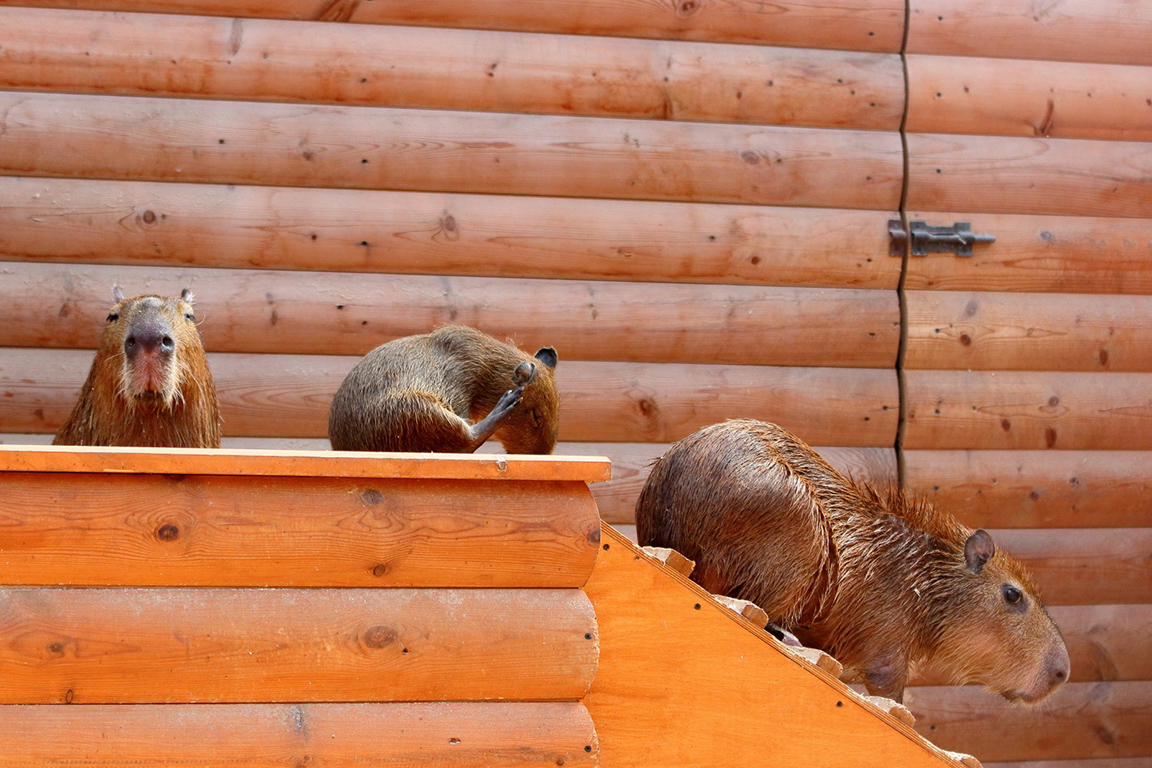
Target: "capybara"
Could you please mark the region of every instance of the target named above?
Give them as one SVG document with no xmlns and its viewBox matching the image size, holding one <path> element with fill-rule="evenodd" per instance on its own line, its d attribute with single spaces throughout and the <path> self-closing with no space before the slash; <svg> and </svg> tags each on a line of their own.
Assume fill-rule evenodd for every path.
<svg viewBox="0 0 1152 768">
<path fill-rule="evenodd" d="M 881 492 L 846 479 L 796 436 L 775 425 L 751 420 L 734 420 L 706 427 L 672 446 L 654 465 L 636 505 L 637 534 L 640 544 L 673 548 L 698 563 L 692 578 L 708 591 L 752 601 L 765 610 L 774 624 L 795 634 L 806 645 L 827 651 L 863 680 L 870 693 L 901 701 L 911 668 L 928 668 L 959 682 L 980 682 L 1010 700 L 1031 703 L 1042 700 L 1069 677 L 1070 662 L 1061 634 L 1044 609 L 1037 590 L 1021 565 L 999 549 L 985 530 L 971 531 L 926 502 L 911 499 L 896 488 Z"/>
<path fill-rule="evenodd" d="M 114 305 L 108 315 L 98 350 L 77 404 L 54 438 L 53 444 L 66 445 L 218 448 L 220 444 L 220 422 L 218 398 L 192 310 L 193 294 L 185 288 L 179 299 L 148 294 L 125 299 L 119 287 L 113 288 Z"/>
<path fill-rule="evenodd" d="M 540 348 L 535 357 L 467 326 L 445 326 L 431 333 L 395 339 L 369 352 L 349 373 L 336 394 L 330 410 L 329 435 L 334 450 L 429 452 L 473 452 L 493 435 L 509 453 L 550 454 L 555 447 L 558 425 L 558 398 L 553 377 L 558 355 L 551 347 Z"/>
</svg>

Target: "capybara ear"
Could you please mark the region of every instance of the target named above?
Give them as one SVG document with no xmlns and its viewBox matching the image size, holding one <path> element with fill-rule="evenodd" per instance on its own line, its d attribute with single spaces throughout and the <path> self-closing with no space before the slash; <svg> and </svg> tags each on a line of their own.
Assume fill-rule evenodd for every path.
<svg viewBox="0 0 1152 768">
<path fill-rule="evenodd" d="M 194 295 L 190 288 L 184 288 L 181 293 L 181 299 L 190 305 L 193 305 Z"/>
<path fill-rule="evenodd" d="M 517 386 L 526 386 L 534 381 L 537 372 L 536 367 L 533 363 L 525 361 L 519 364 L 516 368 L 513 374 L 513 379 Z"/>
<path fill-rule="evenodd" d="M 964 550 L 967 568 L 974 573 L 979 573 L 995 552 L 995 546 L 991 535 L 983 529 L 978 529 L 966 539 Z"/>
<path fill-rule="evenodd" d="M 543 363 L 550 368 L 556 368 L 558 360 L 557 351 L 551 347 L 545 347 L 538 350 L 535 355 L 535 358 Z"/>
<path fill-rule="evenodd" d="M 120 302 L 124 300 L 124 295 L 119 285 L 114 285 L 112 293 L 115 304 Z"/>
</svg>

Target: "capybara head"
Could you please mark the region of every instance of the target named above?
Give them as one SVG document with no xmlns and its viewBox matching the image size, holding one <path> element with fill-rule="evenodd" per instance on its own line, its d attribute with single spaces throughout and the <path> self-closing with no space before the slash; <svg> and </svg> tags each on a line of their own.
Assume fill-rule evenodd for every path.
<svg viewBox="0 0 1152 768">
<path fill-rule="evenodd" d="M 202 345 L 195 323 L 191 292 L 186 288 L 179 299 L 150 295 L 125 299 L 117 286 L 114 290 L 115 304 L 108 315 L 101 342 L 101 351 L 120 357 L 120 393 L 129 409 L 143 403 L 156 403 L 170 409 L 183 395 L 185 382 L 189 379 L 189 355 L 179 353 L 190 347 L 196 356 L 203 356 Z"/>
<path fill-rule="evenodd" d="M 533 360 L 526 360 L 519 363 L 512 373 L 512 388 L 523 388 L 522 400 L 495 435 L 509 453 L 552 454 L 557 441 L 559 418 L 559 401 L 554 378 L 558 359 L 556 350 L 550 347 L 543 347 L 536 352 Z"/>
</svg>

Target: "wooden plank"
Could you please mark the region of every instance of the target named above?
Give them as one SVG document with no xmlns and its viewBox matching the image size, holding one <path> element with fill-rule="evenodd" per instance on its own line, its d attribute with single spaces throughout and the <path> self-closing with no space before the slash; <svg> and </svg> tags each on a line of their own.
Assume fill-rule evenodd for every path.
<svg viewBox="0 0 1152 768">
<path fill-rule="evenodd" d="M 668 442 L 680 439 L 704 426 L 736 416 L 777 422 L 814 444 L 847 443 L 849 447 L 893 445 L 899 404 L 894 370 L 585 362 L 572 360 L 557 367 L 557 380 L 562 399 L 560 437 L 567 442 Z M 357 358 L 318 355 L 296 356 L 212 353 L 209 360 L 221 402 L 224 433 L 230 436 L 315 437 L 326 435 L 330 399 Z M 2 348 L 0 352 L 0 431 L 54 432 L 72 408 L 91 363 L 91 351 Z"/>
<path fill-rule="evenodd" d="M 594 118 L 374 108 L 8 92 L 0 95 L 6 130 L 0 137 L 0 173 L 19 175 L 404 190 L 773 204 L 846 208 L 893 209 L 898 203 L 903 172 L 901 142 L 896 133 Z"/>
<path fill-rule="evenodd" d="M 903 108 L 903 73 L 898 55 L 560 35 L 143 14 L 116 14 L 61 10 L 0 7 L 0 22 L 13 41 L 0 51 L 0 86 L 26 90 L 556 114 L 898 130 Z"/>
<path fill-rule="evenodd" d="M 96 348 L 111 301 L 111 285 L 120 284 L 128 294 L 178 295 L 185 286 L 194 290 L 202 338 L 208 351 L 362 355 L 389 340 L 454 322 L 472 326 L 531 351 L 551 345 L 562 359 L 684 363 L 869 367 L 893 367 L 900 339 L 900 309 L 896 291 L 778 287 L 668 285 L 609 282 L 318 273 L 302 278 L 298 272 L 242 270 L 63 265 L 0 262 L 0 346 Z"/>
<path fill-rule="evenodd" d="M 917 719 L 917 730 L 945 749 L 965 750 L 990 761 L 1109 758 L 1146 755 L 1152 748 L 1152 730 L 1146 726 L 1152 713 L 1152 684 L 1145 682 L 1119 682 L 1115 683 L 1068 683 L 1044 704 L 1034 708 L 1015 706 L 974 686 L 955 688 L 911 688 L 906 690 L 905 702 Z"/>
<path fill-rule="evenodd" d="M 0 584 L 98 586 L 548 587 L 580 587 L 586 580 L 596 556 L 599 531 L 595 506 L 583 483 L 499 482 L 452 480 L 222 476 L 178 474 L 181 462 L 173 460 L 163 474 L 99 474 L 11 471 L 0 474 L 6 524 L 0 528 Z M 13 455 L 8 446 L 2 446 L 0 458 Z"/>
<path fill-rule="evenodd" d="M 1152 452 L 1128 451 L 947 451 L 909 450 L 904 453 L 905 480 L 908 487 L 957 515 L 970 527 L 1073 528 L 1143 527 L 1152 524 Z"/>
<path fill-rule="evenodd" d="M 754 0 L 733 0 L 724 3 L 686 2 L 652 4 L 651 0 L 449 0 L 424 0 L 418 3 L 375 3 L 353 0 L 246 0 L 241 4 L 224 0 L 0 0 L 0 5 L 32 5 L 42 7 L 273 18 L 551 32 L 667 39 L 714 41 L 821 48 L 900 52 L 905 8 L 893 0 L 840 0 L 834 5 L 796 0 L 778 0 L 770 5 Z"/>
<path fill-rule="evenodd" d="M 967 57 L 908 55 L 909 90 L 907 131 L 920 132 L 1139 141 L 1152 141 L 1152 67 Z"/>
<path fill-rule="evenodd" d="M 5 679 L 0 704 L 426 701 L 515 700 L 576 700 L 585 694 L 596 670 L 596 620 L 588 597 L 578 590 L 462 590 L 0 589 L 0 627 L 15 640 L 0 648 L 0 671 Z"/>
<path fill-rule="evenodd" d="M 907 206 L 913 208 L 1007 213 L 1137 217 L 1147 218 L 1152 207 L 1152 145 L 1146 142 L 1135 142 L 908 133 L 906 137 L 909 157 Z"/>
<path fill-rule="evenodd" d="M 1152 35 L 1152 10 L 1143 2 L 1127 0 L 1066 0 L 1038 5 L 1034 0 L 914 0 L 911 5 L 907 50 L 913 53 L 930 53 L 1142 65 L 1152 65 L 1152 52 L 1146 43 Z"/>
<path fill-rule="evenodd" d="M 1143 373 L 1106 373 L 1011 371 L 910 371 L 905 374 L 907 419 L 904 447 L 910 449 L 1042 449 L 1087 450 L 1152 450 L 1152 430 L 1148 421 L 1152 416 L 1152 377 Z"/>
<path fill-rule="evenodd" d="M 907 321 L 907 345 L 904 363 L 908 369 L 1034 370 L 1144 372 L 1152 371 L 1152 302 L 1146 296 L 1084 295 L 986 292 L 906 291 Z"/>
<path fill-rule="evenodd" d="M 604 546 L 586 590 L 594 604 L 600 629 L 600 661 L 595 680 L 584 702 L 597 726 L 603 765 L 680 767 L 746 764 L 749 753 L 771 754 L 775 763 L 820 768 L 849 765 L 867 767 L 954 765 L 902 724 L 860 700 L 851 690 L 823 670 L 795 657 L 763 631 L 756 630 L 747 620 L 713 600 L 694 583 L 653 563 L 607 525 L 603 534 Z M 668 674 L 668 658 L 676 659 L 676 674 Z M 787 702 L 787 716 L 781 716 L 781 702 Z"/>
<path fill-rule="evenodd" d="M 998 238 L 994 246 L 976 248 L 973 258 L 930 257 L 909 259 L 905 287 L 911 290 L 923 289 L 1131 294 L 1152 294 L 1152 219 L 1037 216 L 911 211 L 909 220 L 925 220 L 935 224 L 970 221 L 975 231 L 992 233 Z"/>
<path fill-rule="evenodd" d="M 707 283 L 763 284 L 896 289 L 901 260 L 888 257 L 887 221 L 894 213 L 822 209 L 375 191 L 306 189 L 65 179 L 0 177 L 0 255 L 7 259 L 42 261 L 338 271 Z"/>
<path fill-rule="evenodd" d="M 592 722 L 582 704 L 571 702 L 549 703 L 477 703 L 182 705 L 5 706 L 0 711 L 3 726 L 0 766 L 7 768 L 81 763 L 92 768 L 158 768 L 177 765 L 226 766 L 237 768 L 321 765 L 336 768 L 354 768 L 368 761 L 400 767 L 442 764 L 463 768 L 598 767 L 599 753 Z"/>
</svg>

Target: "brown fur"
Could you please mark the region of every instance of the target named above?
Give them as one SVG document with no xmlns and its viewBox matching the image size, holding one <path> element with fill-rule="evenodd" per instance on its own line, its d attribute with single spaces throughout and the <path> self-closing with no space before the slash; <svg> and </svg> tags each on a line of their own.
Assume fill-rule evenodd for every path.
<svg viewBox="0 0 1152 768">
<path fill-rule="evenodd" d="M 110 311 L 94 360 L 77 405 L 55 436 L 54 445 L 75 445 L 218 448 L 220 444 L 220 423 L 218 398 L 192 312 L 191 293 L 186 290 L 179 299 L 149 295 L 124 299 L 118 288 L 114 292 L 116 302 Z M 150 347 L 145 338 L 154 338 L 158 346 Z"/>
<path fill-rule="evenodd" d="M 1038 591 L 1021 565 L 1001 550 L 994 550 L 986 531 L 971 532 L 948 515 L 895 489 L 880 492 L 848 481 L 794 435 L 774 425 L 747 419 L 708 426 L 676 444 L 655 464 L 636 505 L 637 531 L 640 544 L 674 548 L 698 563 L 693 578 L 709 591 L 749 600 L 761 606 L 777 626 L 795 633 L 803 643 L 830 653 L 863 678 L 871 693 L 900 700 L 911 668 L 929 666 L 959 682 L 979 682 L 1015 701 L 1038 702 L 1068 678 L 1069 661 L 1062 637 L 1041 604 Z M 1008 604 L 1009 586 L 1024 594 L 1016 604 Z M 985 561 L 969 559 L 983 551 L 991 556 Z"/>
<path fill-rule="evenodd" d="M 539 351 L 535 357 L 467 326 L 445 326 L 429 334 L 407 337 L 388 342 L 369 353 L 349 373 L 332 402 L 328 432 L 334 450 L 433 452 L 474 452 L 490 435 L 479 435 L 468 420 L 478 420 L 494 411 L 502 397 L 517 386 L 516 371 L 533 370 L 532 380 L 523 386 L 522 397 L 490 436 L 500 441 L 509 453 L 550 454 L 555 446 L 558 424 L 558 399 L 554 379 L 555 352 L 548 347 Z"/>
</svg>

